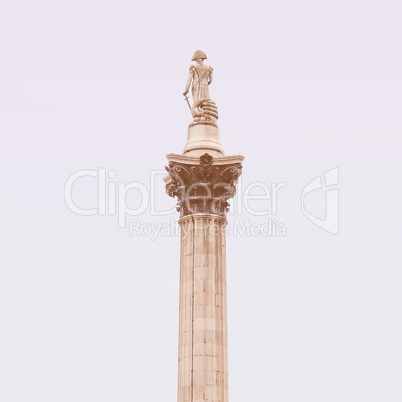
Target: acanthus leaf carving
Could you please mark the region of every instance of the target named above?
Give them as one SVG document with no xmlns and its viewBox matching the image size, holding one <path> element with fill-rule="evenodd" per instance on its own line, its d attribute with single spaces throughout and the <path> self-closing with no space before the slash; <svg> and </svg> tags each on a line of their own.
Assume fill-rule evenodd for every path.
<svg viewBox="0 0 402 402">
<path fill-rule="evenodd" d="M 181 216 L 197 213 L 210 213 L 225 216 L 229 209 L 229 204 L 228 200 L 235 195 L 237 182 L 242 172 L 242 165 L 237 163 L 222 165 L 213 165 L 213 157 L 206 153 L 200 157 L 200 164 L 187 164 L 169 161 L 169 165 L 166 169 L 171 179 L 166 185 L 166 191 L 169 196 L 178 198 L 178 210 Z"/>
</svg>

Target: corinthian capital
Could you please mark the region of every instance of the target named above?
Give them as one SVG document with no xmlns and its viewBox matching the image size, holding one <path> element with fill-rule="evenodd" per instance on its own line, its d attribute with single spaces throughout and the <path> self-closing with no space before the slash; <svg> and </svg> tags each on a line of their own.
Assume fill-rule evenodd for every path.
<svg viewBox="0 0 402 402">
<path fill-rule="evenodd" d="M 208 213 L 223 216 L 225 216 L 229 209 L 229 199 L 235 196 L 237 182 L 242 170 L 241 158 L 218 158 L 214 159 L 210 154 L 206 153 L 197 159 L 181 156 L 169 159 L 169 165 L 165 167 L 169 175 L 165 180 L 167 194 L 172 197 L 177 197 L 178 201 L 177 209 L 180 213 L 181 217 L 188 215 L 199 213 Z"/>
</svg>

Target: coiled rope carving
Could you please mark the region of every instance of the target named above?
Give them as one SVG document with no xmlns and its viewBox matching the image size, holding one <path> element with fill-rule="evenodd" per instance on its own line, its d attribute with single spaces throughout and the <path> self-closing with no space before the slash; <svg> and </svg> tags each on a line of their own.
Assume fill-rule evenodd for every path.
<svg viewBox="0 0 402 402">
<path fill-rule="evenodd" d="M 219 119 L 218 110 L 216 104 L 211 98 L 207 98 L 205 99 L 201 99 L 194 103 L 191 108 L 191 112 L 195 121 L 202 121 L 207 119 L 211 120 L 215 122 Z"/>
</svg>

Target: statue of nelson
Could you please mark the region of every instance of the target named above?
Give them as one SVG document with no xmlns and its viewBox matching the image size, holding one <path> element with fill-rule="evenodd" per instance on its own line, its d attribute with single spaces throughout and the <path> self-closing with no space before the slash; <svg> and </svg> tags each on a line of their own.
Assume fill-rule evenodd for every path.
<svg viewBox="0 0 402 402">
<path fill-rule="evenodd" d="M 185 90 L 183 95 L 186 96 L 192 82 L 192 95 L 194 103 L 202 99 L 210 99 L 208 86 L 212 83 L 213 77 L 213 68 L 203 63 L 207 57 L 205 53 L 201 50 L 197 50 L 192 57 L 192 61 L 196 61 L 197 65 L 191 65 L 189 69 L 189 73 L 187 81 Z"/>
</svg>

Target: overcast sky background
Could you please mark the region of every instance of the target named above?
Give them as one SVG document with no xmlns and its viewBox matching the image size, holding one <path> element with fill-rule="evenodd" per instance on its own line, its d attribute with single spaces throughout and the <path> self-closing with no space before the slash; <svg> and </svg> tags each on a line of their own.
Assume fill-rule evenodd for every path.
<svg viewBox="0 0 402 402">
<path fill-rule="evenodd" d="M 229 224 L 246 221 L 261 224 L 273 218 L 286 226 L 287 236 L 227 236 L 230 401 L 307 402 L 400 402 L 402 398 L 401 249 L 402 225 L 401 210 L 402 2 L 389 0 L 259 1 L 35 1 L 1 0 L 0 11 L 1 252 L 0 257 L 0 400 L 5 402 L 176 401 L 179 285 L 179 237 L 129 236 L 128 228 L 119 228 L 116 216 L 77 216 L 64 203 L 64 183 L 76 170 L 104 168 L 118 172 L 114 182 L 142 182 L 150 191 L 150 172 L 164 168 L 167 152 L 181 153 L 185 144 L 187 125 L 192 120 L 182 96 L 193 51 L 203 49 L 215 71 L 210 93 L 219 107 L 221 140 L 226 155 L 245 154 L 242 184 L 287 182 L 278 195 L 278 215 L 252 216 L 245 211 L 229 216 Z M 313 225 L 301 212 L 300 197 L 305 184 L 335 167 L 339 167 L 340 233 L 334 236 Z M 84 208 L 96 207 L 97 179 L 84 178 L 74 186 L 74 200 Z M 325 215 L 325 188 L 308 196 L 306 207 L 317 216 Z M 165 195 L 161 174 L 152 193 L 159 209 L 173 207 L 176 202 Z M 138 219 L 144 224 L 167 224 L 178 215 L 152 216 L 149 207 Z M 134 209 L 141 202 L 139 192 L 132 191 L 128 201 Z M 255 210 L 271 209 L 270 201 L 254 201 Z"/>
</svg>

